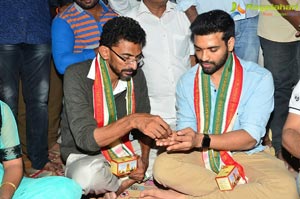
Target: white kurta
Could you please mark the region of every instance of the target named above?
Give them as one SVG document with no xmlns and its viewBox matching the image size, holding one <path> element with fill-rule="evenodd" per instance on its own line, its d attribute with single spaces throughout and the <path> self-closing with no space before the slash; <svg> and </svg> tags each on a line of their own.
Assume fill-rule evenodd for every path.
<svg viewBox="0 0 300 199">
<path fill-rule="evenodd" d="M 125 15 L 133 18 L 138 21 L 146 33 L 146 45 L 143 51 L 144 57 L 145 55 L 143 70 L 145 74 L 147 82 L 151 106 L 151 114 L 160 115 L 166 122 L 174 126 L 176 121 L 175 98 L 175 90 L 176 84 L 180 76 L 188 70 L 191 67 L 190 62 L 190 55 L 194 55 L 194 49 L 190 37 L 190 23 L 184 12 L 177 11 L 175 8 L 177 5 L 168 1 L 166 10 L 163 15 L 159 18 L 151 13 L 142 0 L 140 4 Z"/>
</svg>

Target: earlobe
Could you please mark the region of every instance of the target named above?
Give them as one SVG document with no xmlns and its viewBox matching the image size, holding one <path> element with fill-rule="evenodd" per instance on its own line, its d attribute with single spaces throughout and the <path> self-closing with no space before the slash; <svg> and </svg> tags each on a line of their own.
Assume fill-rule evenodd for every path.
<svg viewBox="0 0 300 199">
<path fill-rule="evenodd" d="M 236 38 L 232 37 L 228 40 L 228 49 L 231 53 L 234 49 L 235 39 Z"/>
<path fill-rule="evenodd" d="M 105 46 L 100 46 L 99 48 L 99 52 L 102 58 L 106 60 L 109 59 L 109 55 L 110 51 L 109 53 L 109 48 Z"/>
</svg>

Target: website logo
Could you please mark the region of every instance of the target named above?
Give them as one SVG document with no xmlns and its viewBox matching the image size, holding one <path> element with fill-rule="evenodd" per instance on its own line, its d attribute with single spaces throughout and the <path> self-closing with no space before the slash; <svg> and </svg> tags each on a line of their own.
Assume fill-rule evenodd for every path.
<svg viewBox="0 0 300 199">
<path fill-rule="evenodd" d="M 246 11 L 246 9 L 245 5 L 241 5 L 236 3 L 237 2 L 232 2 L 232 7 L 230 11 L 231 13 L 231 17 L 233 18 L 239 15 L 245 15 Z"/>
</svg>

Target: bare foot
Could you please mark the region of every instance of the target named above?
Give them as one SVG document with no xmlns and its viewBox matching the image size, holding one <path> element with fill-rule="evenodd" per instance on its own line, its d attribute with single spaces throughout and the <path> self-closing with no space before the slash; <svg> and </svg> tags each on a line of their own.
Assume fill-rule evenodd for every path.
<svg viewBox="0 0 300 199">
<path fill-rule="evenodd" d="M 177 192 L 173 190 L 167 190 L 155 189 L 151 189 L 149 190 L 145 190 L 141 192 L 140 197 L 140 198 L 147 199 L 180 199 L 184 199 L 185 197 L 185 195 L 181 193 Z"/>
<path fill-rule="evenodd" d="M 117 197 L 116 193 L 112 192 L 108 192 L 106 193 L 105 193 L 103 198 L 100 199 L 117 199 Z"/>
</svg>

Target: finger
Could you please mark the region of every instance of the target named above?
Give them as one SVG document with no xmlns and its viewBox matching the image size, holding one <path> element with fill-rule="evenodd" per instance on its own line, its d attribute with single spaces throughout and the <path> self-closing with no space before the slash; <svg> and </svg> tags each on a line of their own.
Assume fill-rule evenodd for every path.
<svg viewBox="0 0 300 199">
<path fill-rule="evenodd" d="M 168 138 L 168 132 L 161 126 L 155 126 L 157 127 L 153 129 L 152 132 L 156 137 L 157 138 Z"/>
<path fill-rule="evenodd" d="M 170 124 L 167 124 L 164 120 L 159 117 L 159 122 L 160 126 L 164 129 L 165 132 L 166 130 L 167 134 L 168 135 L 172 134 L 172 130 L 169 125 Z"/>
<path fill-rule="evenodd" d="M 172 145 L 168 147 L 167 146 L 167 151 L 185 151 L 190 149 L 189 145 L 186 144 L 188 143 L 179 143 Z"/>
<path fill-rule="evenodd" d="M 187 135 L 183 135 L 181 136 L 176 136 L 172 137 L 171 141 L 178 142 L 191 142 L 192 141 L 192 137 Z"/>
<path fill-rule="evenodd" d="M 182 129 L 176 132 L 178 133 L 175 134 L 179 135 L 183 135 L 194 134 L 195 132 L 190 128 L 185 128 L 187 129 Z"/>
<path fill-rule="evenodd" d="M 170 146 L 176 144 L 180 143 L 179 142 L 173 141 L 167 140 L 169 141 L 165 141 L 157 142 L 156 145 L 159 146 Z"/>
<path fill-rule="evenodd" d="M 155 133 L 149 130 L 147 131 L 143 131 L 143 133 L 153 139 L 157 139 L 157 136 L 154 134 Z"/>
</svg>

